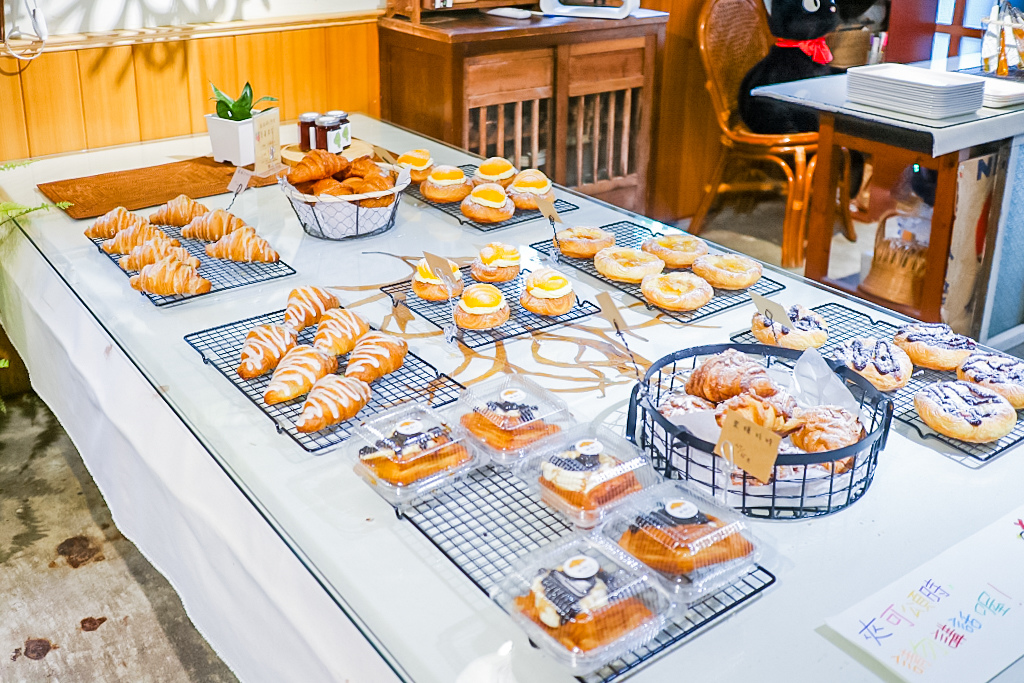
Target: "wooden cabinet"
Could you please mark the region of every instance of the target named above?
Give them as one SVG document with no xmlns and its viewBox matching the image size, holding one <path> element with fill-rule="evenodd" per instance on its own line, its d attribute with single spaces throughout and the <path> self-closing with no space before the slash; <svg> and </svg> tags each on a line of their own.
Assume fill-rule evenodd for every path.
<svg viewBox="0 0 1024 683">
<path fill-rule="evenodd" d="M 520 168 L 540 168 L 556 182 L 634 211 L 645 211 L 653 129 L 657 57 L 664 42 L 667 14 L 642 9 L 638 14 L 622 21 L 539 17 L 524 22 L 475 13 L 450 13 L 429 17 L 419 24 L 393 17 L 379 20 L 382 118 L 485 156 L 503 156 Z"/>
</svg>

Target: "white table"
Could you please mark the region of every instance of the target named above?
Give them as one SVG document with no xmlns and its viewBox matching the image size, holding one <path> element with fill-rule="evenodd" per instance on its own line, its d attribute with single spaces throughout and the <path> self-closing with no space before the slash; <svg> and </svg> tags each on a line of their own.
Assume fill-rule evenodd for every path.
<svg viewBox="0 0 1024 683">
<path fill-rule="evenodd" d="M 572 681 L 567 672 L 529 645 L 523 633 L 437 549 L 372 491 L 339 455 L 308 456 L 182 340 L 187 333 L 282 308 L 290 288 L 307 283 L 345 286 L 339 297 L 378 326 L 391 309 L 376 285 L 408 276 L 410 268 L 398 259 L 364 252 L 416 255 L 424 249 L 449 256 L 468 256 L 492 238 L 525 245 L 551 234 L 543 220 L 484 236 L 406 198 L 394 231 L 348 244 L 324 242 L 305 236 L 279 189 L 246 191 L 232 209 L 264 234 L 299 275 L 159 309 L 129 289 L 126 278 L 80 234 L 86 225 L 57 212 L 35 216 L 6 237 L 0 265 L 0 318 L 30 370 L 33 385 L 67 429 L 106 498 L 119 527 L 173 583 L 197 626 L 244 681 L 408 680 L 448 683 L 473 659 L 515 640 L 514 667 L 520 681 Z M 1024 463 L 1019 448 L 975 472 L 907 437 L 896 421 L 871 488 L 860 502 L 830 517 L 792 523 L 751 522 L 777 551 L 767 566 L 780 580 L 759 599 L 636 674 L 636 681 L 679 681 L 683 671 L 697 680 L 864 681 L 866 669 L 822 636 L 822 622 L 1018 505 Z M 407 329 L 411 349 L 465 384 L 507 363 L 562 394 L 577 418 L 621 423 L 633 373 L 604 321 L 593 317 L 558 334 L 595 342 L 577 366 L 552 372 L 533 356 L 572 363 L 579 346 L 571 340 L 519 339 L 469 353 L 447 347 L 437 330 L 418 318 Z M 28 167 L 0 174 L 0 191 L 23 202 L 42 201 L 35 183 L 150 165 L 209 152 L 207 139 L 170 140 L 40 160 Z M 640 303 L 614 291 L 628 324 L 645 326 L 629 346 L 649 361 L 682 347 L 722 341 L 750 324 L 751 304 L 687 327 L 658 321 Z M 395 150 L 429 146 L 440 163 L 471 163 L 469 155 L 365 117 L 352 116 L 355 135 Z M 771 268 L 768 274 L 788 287 L 776 300 L 813 306 L 841 296 Z M 624 211 L 562 192 L 582 209 L 567 216 L 571 223 L 599 225 L 624 219 Z M 592 301 L 601 284 L 572 271 L 577 292 Z M 866 303 L 845 299 L 845 305 L 893 322 L 898 319 Z M 210 207 L 226 206 L 227 195 L 203 200 Z"/>
</svg>

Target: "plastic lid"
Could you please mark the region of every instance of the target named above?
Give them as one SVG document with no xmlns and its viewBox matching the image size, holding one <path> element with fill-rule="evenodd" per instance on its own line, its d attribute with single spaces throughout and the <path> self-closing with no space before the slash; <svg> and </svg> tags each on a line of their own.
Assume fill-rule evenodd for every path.
<svg viewBox="0 0 1024 683">
<path fill-rule="evenodd" d="M 324 115 L 317 117 L 315 121 L 315 125 L 320 126 L 326 126 L 336 124 L 340 124 L 340 119 L 335 116 Z"/>
<path fill-rule="evenodd" d="M 452 430 L 438 413 L 423 403 L 406 403 L 373 416 L 353 430 L 352 454 L 355 460 L 355 470 L 390 503 L 410 503 L 457 480 L 458 476 L 484 463 L 477 448 L 470 444 L 465 443 L 458 430 Z"/>
<path fill-rule="evenodd" d="M 545 442 L 516 466 L 515 474 L 537 492 L 543 502 L 563 515 L 578 526 L 589 528 L 594 526 L 611 510 L 624 503 L 628 497 L 662 481 L 662 477 L 654 470 L 647 457 L 633 444 L 605 428 L 591 425 L 578 425 Z"/>
<path fill-rule="evenodd" d="M 299 120 L 305 122 L 313 122 L 321 115 L 317 112 L 306 112 L 299 115 Z"/>
<path fill-rule="evenodd" d="M 348 113 L 343 110 L 333 110 L 326 112 L 326 115 L 337 117 L 340 119 L 348 117 Z"/>
<path fill-rule="evenodd" d="M 517 560 L 494 592 L 493 597 L 524 630 L 538 647 L 572 670 L 573 675 L 586 675 L 644 645 L 662 630 L 673 605 L 665 589 L 635 560 L 604 539 L 596 536 L 573 535 L 564 540 L 544 547 Z"/>
<path fill-rule="evenodd" d="M 516 375 L 504 375 L 467 389 L 452 409 L 453 421 L 458 421 L 469 437 L 488 451 L 493 461 L 506 466 L 517 460 L 538 442 L 559 433 L 573 423 L 565 403 L 527 378 Z"/>
<path fill-rule="evenodd" d="M 688 603 L 729 583 L 737 577 L 751 570 L 762 555 L 762 543 L 751 533 L 742 517 L 731 510 L 720 506 L 688 486 L 678 482 L 666 481 L 633 497 L 608 517 L 601 529 L 602 535 L 659 574 L 679 601 Z"/>
</svg>

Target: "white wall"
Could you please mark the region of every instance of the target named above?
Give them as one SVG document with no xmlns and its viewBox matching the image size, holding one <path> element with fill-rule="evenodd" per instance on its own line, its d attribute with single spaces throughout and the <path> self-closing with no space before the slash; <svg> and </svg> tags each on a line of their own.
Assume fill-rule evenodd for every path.
<svg viewBox="0 0 1024 683">
<path fill-rule="evenodd" d="M 385 0 L 36 0 L 46 19 L 51 35 L 115 30 L 172 25 L 352 11 L 374 10 L 385 6 Z M 23 0 L 2 0 L 7 30 L 18 24 L 26 33 L 31 31 Z"/>
</svg>

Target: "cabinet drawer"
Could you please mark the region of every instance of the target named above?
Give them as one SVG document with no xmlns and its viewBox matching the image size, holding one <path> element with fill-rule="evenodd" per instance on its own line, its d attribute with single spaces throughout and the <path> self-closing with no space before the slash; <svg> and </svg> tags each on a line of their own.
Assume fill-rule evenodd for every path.
<svg viewBox="0 0 1024 683">
<path fill-rule="evenodd" d="M 465 60 L 464 90 L 467 108 L 472 108 L 497 104 L 548 98 L 553 96 L 555 52 L 550 49 L 541 49 L 498 53 L 473 57 Z"/>
<path fill-rule="evenodd" d="M 644 83 L 645 41 L 642 37 L 571 45 L 569 49 L 569 78 L 568 95 L 572 97 L 629 88 L 642 87 Z"/>
</svg>

